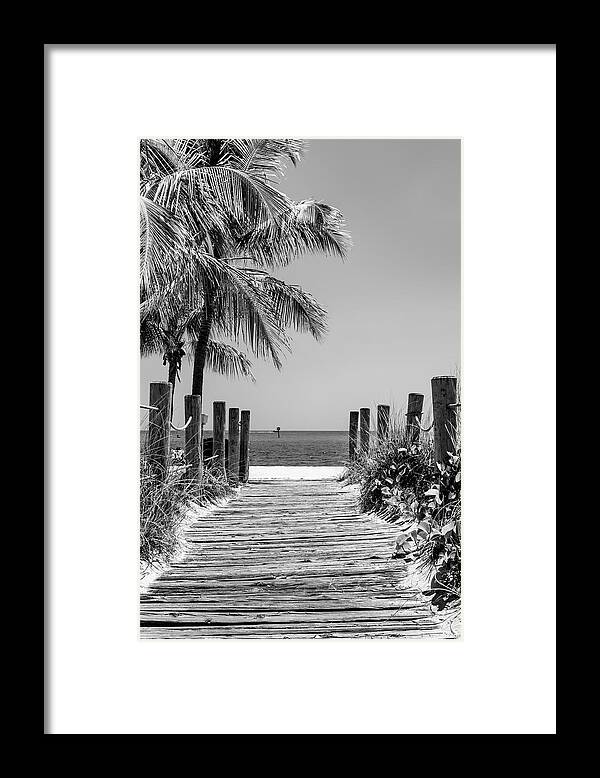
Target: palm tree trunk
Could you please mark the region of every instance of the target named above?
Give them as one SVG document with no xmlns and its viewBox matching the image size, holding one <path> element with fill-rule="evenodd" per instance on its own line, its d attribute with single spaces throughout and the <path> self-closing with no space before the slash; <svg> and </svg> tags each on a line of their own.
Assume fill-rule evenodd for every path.
<svg viewBox="0 0 600 778">
<path fill-rule="evenodd" d="M 201 325 L 199 337 L 195 347 L 192 384 L 192 394 L 203 395 L 203 380 L 206 361 L 208 344 L 210 337 L 214 314 L 208 294 L 205 298 L 205 304 L 203 320 Z M 216 258 L 222 258 L 223 242 L 220 236 L 214 235 L 212 241 L 213 256 Z M 220 150 L 221 140 L 210 141 L 211 151 L 211 157 L 210 164 L 217 164 Z"/>
<path fill-rule="evenodd" d="M 194 358 L 192 388 L 192 394 L 203 396 L 203 380 L 208 348 L 213 318 L 213 309 L 207 301 L 198 339 L 195 347 Z"/>
</svg>

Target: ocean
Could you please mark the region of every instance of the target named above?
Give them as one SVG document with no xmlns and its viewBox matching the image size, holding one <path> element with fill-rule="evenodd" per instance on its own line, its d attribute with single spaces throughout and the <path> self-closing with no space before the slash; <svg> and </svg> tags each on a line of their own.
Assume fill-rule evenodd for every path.
<svg viewBox="0 0 600 778">
<path fill-rule="evenodd" d="M 256 431 L 250 433 L 250 465 L 267 466 L 284 465 L 307 466 L 341 466 L 348 458 L 348 431 L 285 431 L 281 430 L 279 439 L 276 433 Z M 172 431 L 171 443 L 172 449 L 181 449 L 184 443 L 184 432 Z M 205 437 L 212 437 L 212 431 L 205 430 Z"/>
</svg>

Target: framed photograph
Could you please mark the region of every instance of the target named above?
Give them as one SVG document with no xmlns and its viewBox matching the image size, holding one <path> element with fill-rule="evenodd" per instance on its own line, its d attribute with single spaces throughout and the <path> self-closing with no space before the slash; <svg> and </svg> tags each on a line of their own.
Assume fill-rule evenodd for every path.
<svg viewBox="0 0 600 778">
<path fill-rule="evenodd" d="M 46 734 L 555 734 L 555 615 L 552 597 L 537 603 L 533 621 L 529 593 L 541 575 L 554 591 L 555 321 L 555 44 L 490 46 L 448 45 L 47 45 L 45 51 L 47 94 L 49 326 L 53 353 L 47 380 L 52 471 L 46 523 L 48 600 Z M 541 369 L 550 380 L 542 401 L 549 407 L 517 431 L 510 398 L 535 393 Z M 452 686 L 452 710 L 437 704 L 440 676 Z M 539 470 L 547 487 L 531 494 Z"/>
</svg>

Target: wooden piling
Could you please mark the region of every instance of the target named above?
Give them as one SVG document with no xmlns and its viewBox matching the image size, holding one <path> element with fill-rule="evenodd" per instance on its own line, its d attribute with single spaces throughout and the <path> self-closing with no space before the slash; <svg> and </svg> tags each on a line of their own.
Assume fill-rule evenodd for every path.
<svg viewBox="0 0 600 778">
<path fill-rule="evenodd" d="M 192 419 L 185 430 L 185 440 L 184 444 L 187 469 L 186 474 L 188 479 L 200 483 L 202 475 L 202 458 L 201 451 L 202 429 L 202 399 L 200 395 L 185 395 L 184 402 L 185 419 Z"/>
<path fill-rule="evenodd" d="M 228 479 L 231 485 L 237 486 L 239 482 L 239 466 L 240 444 L 240 428 L 239 423 L 240 413 L 239 408 L 229 408 L 228 415 L 228 440 L 229 444 L 228 449 Z"/>
<path fill-rule="evenodd" d="M 246 483 L 249 477 L 249 446 L 250 424 L 250 410 L 242 410 L 240 415 L 241 419 L 240 430 L 239 474 L 239 482 Z"/>
<path fill-rule="evenodd" d="M 226 407 L 224 401 L 213 401 L 213 448 L 214 464 L 225 472 L 225 423 Z"/>
<path fill-rule="evenodd" d="M 201 456 L 200 460 L 203 471 L 204 469 L 204 462 L 205 458 L 204 451 L 204 435 L 205 427 L 208 421 L 208 415 L 202 412 L 201 417 L 201 429 L 200 452 Z"/>
<path fill-rule="evenodd" d="M 457 433 L 457 379 L 453 376 L 438 376 L 431 379 L 434 429 L 434 453 L 436 462 L 443 463 L 448 462 L 448 453 L 453 454 L 455 450 L 454 440 Z"/>
<path fill-rule="evenodd" d="M 407 401 L 407 411 L 406 415 L 407 435 L 409 442 L 417 442 L 420 432 L 419 424 L 421 423 L 424 398 L 424 394 L 414 393 L 409 393 Z"/>
<path fill-rule="evenodd" d="M 361 408 L 359 413 L 360 425 L 360 450 L 362 454 L 368 455 L 370 438 L 370 408 Z"/>
<path fill-rule="evenodd" d="M 203 445 L 202 449 L 203 455 L 203 462 L 205 463 L 209 460 L 211 460 L 208 465 L 212 467 L 213 445 L 213 437 L 204 437 L 203 440 Z"/>
<path fill-rule="evenodd" d="M 148 458 L 154 470 L 161 478 L 165 478 L 168 471 L 170 455 L 170 429 L 172 390 L 170 382 L 150 382 L 149 405 L 154 409 L 149 411 L 148 448 Z"/>
<path fill-rule="evenodd" d="M 353 461 L 356 459 L 358 447 L 358 437 L 359 415 L 359 411 L 350 411 L 349 424 L 349 460 Z"/>
<path fill-rule="evenodd" d="M 390 406 L 381 404 L 377 406 L 377 437 L 379 441 L 381 441 L 387 438 L 389 433 L 390 411 Z"/>
</svg>

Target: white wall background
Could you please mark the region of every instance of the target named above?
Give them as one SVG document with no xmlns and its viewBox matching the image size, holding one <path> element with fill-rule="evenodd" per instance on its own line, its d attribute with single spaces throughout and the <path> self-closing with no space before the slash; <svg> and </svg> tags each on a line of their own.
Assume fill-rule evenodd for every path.
<svg viewBox="0 0 600 778">
<path fill-rule="evenodd" d="M 555 55 L 553 50 L 276 50 L 142 50 L 55 48 L 47 51 L 50 80 L 50 287 L 51 367 L 48 386 L 51 412 L 50 473 L 50 732 L 55 733 L 533 733 L 554 731 L 554 540 Z M 137 143 L 139 136 L 464 137 L 463 355 L 465 627 L 462 641 L 140 641 L 137 636 L 137 411 L 138 398 L 137 307 Z M 529 397 L 527 442 L 520 443 L 510 399 Z M 92 428 L 94 447 L 73 453 L 73 422 Z M 458 690 L 450 707 L 431 703 L 440 697 L 440 676 Z M 541 580 L 547 596 L 538 597 Z"/>
</svg>

